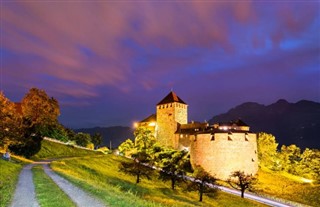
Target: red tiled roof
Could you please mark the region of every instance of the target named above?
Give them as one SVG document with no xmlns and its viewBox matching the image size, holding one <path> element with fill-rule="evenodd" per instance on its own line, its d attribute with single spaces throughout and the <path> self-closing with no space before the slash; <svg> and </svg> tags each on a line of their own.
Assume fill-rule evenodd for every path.
<svg viewBox="0 0 320 207">
<path fill-rule="evenodd" d="M 186 104 L 185 102 L 172 91 L 164 98 L 164 99 L 160 101 L 157 105 L 161 105 L 164 104 L 177 102 L 179 103 Z"/>
</svg>

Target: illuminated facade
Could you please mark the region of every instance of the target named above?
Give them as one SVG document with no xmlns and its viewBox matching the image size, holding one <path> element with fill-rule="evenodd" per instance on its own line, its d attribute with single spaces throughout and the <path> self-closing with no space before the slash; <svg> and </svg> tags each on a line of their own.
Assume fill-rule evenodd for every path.
<svg viewBox="0 0 320 207">
<path fill-rule="evenodd" d="M 164 99 L 157 104 L 156 109 L 156 113 L 150 116 L 138 123 L 139 126 L 147 127 L 152 130 L 159 143 L 165 146 L 181 150 L 185 149 L 189 151 L 192 165 L 194 166 L 201 165 L 206 171 L 220 179 L 228 179 L 231 172 L 238 170 L 243 171 L 248 174 L 256 174 L 258 170 L 257 143 L 257 138 L 256 134 L 250 131 L 250 127 L 240 120 L 224 123 L 218 123 L 211 125 L 207 123 L 192 122 L 188 124 L 188 105 L 172 91 Z"/>
</svg>

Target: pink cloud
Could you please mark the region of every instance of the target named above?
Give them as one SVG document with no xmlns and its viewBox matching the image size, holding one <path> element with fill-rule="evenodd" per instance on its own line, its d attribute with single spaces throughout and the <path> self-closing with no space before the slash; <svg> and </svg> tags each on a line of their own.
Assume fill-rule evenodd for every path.
<svg viewBox="0 0 320 207">
<path fill-rule="evenodd" d="M 78 91 L 66 90 L 65 94 L 70 95 L 74 93 L 77 96 L 95 96 L 94 87 L 107 86 L 114 87 L 125 93 L 130 92 L 130 88 L 139 85 L 148 90 L 158 86 L 164 78 L 170 76 L 170 72 L 176 75 L 178 71 L 182 73 L 191 65 L 201 64 L 201 53 L 184 58 L 171 56 L 163 57 L 156 55 L 150 58 L 150 64 L 143 69 L 143 75 L 136 75 L 133 66 L 129 63 L 140 55 L 136 50 L 122 43 L 123 39 L 128 38 L 135 42 L 142 48 L 153 46 L 169 53 L 189 46 L 212 51 L 221 49 L 227 53 L 234 53 L 235 43 L 231 40 L 233 36 L 241 36 L 241 31 L 235 31 L 234 24 L 244 31 L 248 25 L 260 26 L 265 22 L 264 12 L 259 11 L 265 6 L 270 12 L 274 12 L 279 25 L 267 28 L 266 36 L 272 35 L 273 41 L 277 43 L 284 39 L 289 31 L 299 36 L 299 31 L 305 29 L 306 23 L 312 21 L 317 10 L 308 5 L 298 4 L 303 7 L 300 12 L 290 4 L 271 4 L 266 3 L 262 6 L 256 2 L 200 2 L 196 1 L 180 2 L 97 2 L 64 2 L 58 1 L 28 2 L 4 2 L 2 11 L 3 31 L 3 47 L 20 54 L 32 56 L 41 59 L 35 63 L 31 63 L 23 69 L 23 63 L 15 66 L 14 72 L 20 71 L 18 76 L 9 71 L 5 71 L 5 74 L 19 78 L 34 81 L 34 75 L 40 73 L 49 75 L 56 79 L 77 84 L 83 84 L 88 88 Z M 255 48 L 264 47 L 264 42 L 259 35 L 255 35 L 253 42 Z M 94 57 L 88 57 L 80 51 L 79 45 L 90 49 Z M 301 12 L 310 8 L 311 12 Z M 237 44 L 243 40 L 237 38 Z"/>
</svg>

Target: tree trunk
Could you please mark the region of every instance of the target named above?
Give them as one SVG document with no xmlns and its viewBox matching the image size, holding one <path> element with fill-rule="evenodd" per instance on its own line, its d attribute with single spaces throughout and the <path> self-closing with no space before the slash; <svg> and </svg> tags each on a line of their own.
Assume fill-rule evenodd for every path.
<svg viewBox="0 0 320 207">
<path fill-rule="evenodd" d="M 140 174 L 137 174 L 136 184 L 138 184 L 140 180 Z"/>
<path fill-rule="evenodd" d="M 203 185 L 201 182 L 199 190 L 199 201 L 202 202 L 203 192 Z"/>
<path fill-rule="evenodd" d="M 241 189 L 241 198 L 244 198 L 244 193 L 245 189 Z"/>
<path fill-rule="evenodd" d="M 171 178 L 171 187 L 173 191 L 175 188 L 175 179 L 173 178 Z"/>
</svg>

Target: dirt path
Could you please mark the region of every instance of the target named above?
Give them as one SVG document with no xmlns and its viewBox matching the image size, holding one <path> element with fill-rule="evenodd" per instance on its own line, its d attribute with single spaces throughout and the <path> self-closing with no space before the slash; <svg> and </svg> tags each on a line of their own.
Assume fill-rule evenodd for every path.
<svg viewBox="0 0 320 207">
<path fill-rule="evenodd" d="M 13 202 L 12 201 L 11 207 L 20 207 L 24 206 L 27 207 L 39 207 L 39 205 L 36 199 L 35 194 L 34 186 L 32 178 L 32 174 L 31 170 L 34 164 L 30 164 L 25 166 L 22 170 L 20 174 L 18 183 L 15 192 Z"/>
<path fill-rule="evenodd" d="M 81 189 L 75 186 L 65 179 L 61 177 L 55 173 L 50 169 L 48 165 L 50 162 L 37 162 L 28 165 L 23 168 L 20 174 L 19 179 L 15 192 L 13 201 L 9 207 L 40 207 L 40 206 L 36 198 L 34 185 L 32 177 L 32 172 L 31 170 L 34 165 L 39 164 L 43 165 L 44 171 L 70 198 L 78 207 L 107 207 L 101 203 L 101 202 L 89 195 Z"/>
</svg>

